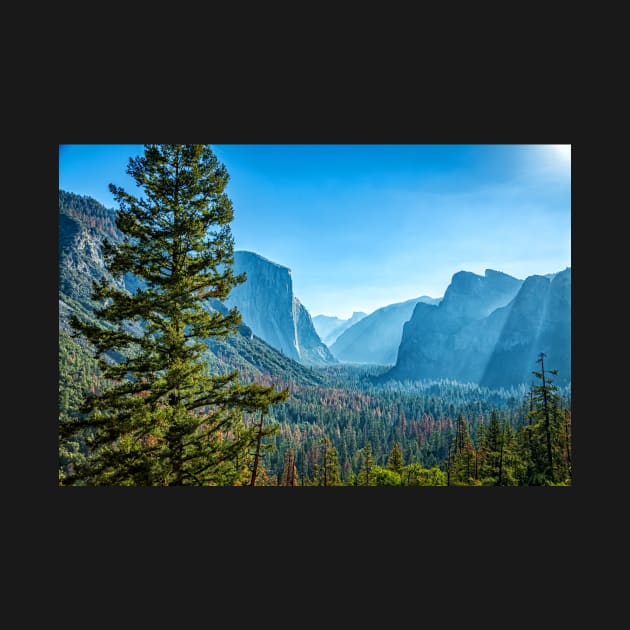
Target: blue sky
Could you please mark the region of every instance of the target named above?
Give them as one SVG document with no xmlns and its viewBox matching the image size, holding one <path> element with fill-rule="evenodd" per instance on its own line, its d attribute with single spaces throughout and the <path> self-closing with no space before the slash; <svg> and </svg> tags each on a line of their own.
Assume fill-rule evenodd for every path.
<svg viewBox="0 0 630 630">
<path fill-rule="evenodd" d="M 570 154 L 569 145 L 295 145 L 211 145 L 219 158 L 226 166 L 231 177 L 227 190 L 236 210 L 232 228 L 236 249 L 251 250 L 291 269 L 295 293 L 312 315 L 325 314 L 347 318 L 355 311 L 371 312 L 380 307 L 424 295 L 442 297 L 454 273 L 464 270 L 482 274 L 487 267 L 518 277 L 557 272 L 571 265 L 571 233 Z M 117 207 L 107 188 L 111 182 L 136 195 L 140 192 L 125 171 L 129 158 L 143 154 L 143 145 L 84 145 L 59 145 L 59 188 L 79 194 L 90 195 L 108 207 Z"/>
</svg>

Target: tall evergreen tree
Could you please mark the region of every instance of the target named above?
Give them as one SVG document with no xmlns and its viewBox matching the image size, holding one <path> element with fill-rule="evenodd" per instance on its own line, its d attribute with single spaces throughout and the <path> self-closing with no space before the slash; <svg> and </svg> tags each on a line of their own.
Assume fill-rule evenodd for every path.
<svg viewBox="0 0 630 630">
<path fill-rule="evenodd" d="M 569 460 L 567 456 L 567 444 L 570 444 L 570 428 L 567 424 L 558 389 L 550 375 L 557 375 L 557 370 L 545 370 L 544 359 L 546 355 L 541 352 L 537 361 L 541 366 L 541 370 L 532 372 L 541 383 L 533 386 L 531 391 L 532 407 L 529 413 L 531 424 L 526 428 L 529 432 L 532 459 L 529 483 L 533 485 L 564 483 L 570 483 Z"/>
<path fill-rule="evenodd" d="M 329 441 L 324 457 L 325 485 L 330 486 L 338 486 L 343 485 L 339 465 L 339 461 L 337 449 L 331 445 L 329 438 L 325 438 Z"/>
<path fill-rule="evenodd" d="M 371 443 L 367 442 L 362 451 L 362 463 L 357 478 L 357 484 L 363 486 L 370 486 L 375 485 L 374 472 L 374 460 Z"/>
<path fill-rule="evenodd" d="M 395 442 L 390 453 L 388 463 L 388 468 L 393 471 L 402 476 L 403 465 L 404 466 L 402 451 L 398 442 Z"/>
<path fill-rule="evenodd" d="M 547 461 L 548 471 L 552 481 L 554 481 L 554 470 L 552 446 L 550 408 L 553 402 L 554 394 L 557 389 L 547 382 L 544 366 L 544 360 L 545 354 L 541 352 L 537 361 L 541 366 L 541 372 L 534 372 L 534 375 L 542 379 L 542 384 L 534 388 L 534 400 L 542 404 L 542 408 L 544 420 L 544 425 L 547 453 Z"/>
<path fill-rule="evenodd" d="M 475 461 L 475 479 L 480 480 L 485 463 L 487 453 L 486 446 L 486 428 L 483 417 L 481 419 L 477 429 L 476 438 Z"/>
<path fill-rule="evenodd" d="M 250 482 L 249 486 L 255 486 L 259 469 L 259 463 L 263 453 L 262 452 L 264 448 L 270 448 L 274 445 L 263 445 L 262 440 L 264 436 L 276 434 L 278 428 L 277 425 L 265 427 L 264 424 L 265 416 L 268 412 L 269 406 L 275 402 L 279 402 L 285 399 L 285 392 L 270 392 L 271 389 L 255 384 L 249 386 L 249 395 L 248 408 L 252 410 L 260 409 L 260 419 L 257 425 L 255 425 L 256 441 L 255 449 L 253 455 L 253 461 Z"/>
<path fill-rule="evenodd" d="M 479 475 L 483 485 L 502 485 L 504 435 L 497 411 L 492 410 L 489 423 L 483 434 L 483 440 L 482 447 L 484 455 L 481 470 Z"/>
<path fill-rule="evenodd" d="M 475 453 L 470 436 L 466 419 L 462 414 L 457 419 L 454 441 L 452 447 L 449 451 L 449 485 L 468 485 L 474 483 L 475 459 Z"/>
<path fill-rule="evenodd" d="M 317 461 L 314 465 L 313 470 L 314 471 L 313 484 L 320 486 L 335 486 L 342 485 L 339 463 L 338 453 L 336 448 L 332 446 L 331 440 L 327 435 L 319 440 L 322 449 L 317 451 Z M 322 458 L 322 464 L 319 463 L 320 454 Z"/>
<path fill-rule="evenodd" d="M 115 246 L 105 242 L 103 249 L 105 264 L 115 280 L 131 274 L 141 281 L 133 295 L 103 281 L 94 284 L 92 297 L 103 305 L 94 314 L 107 325 L 102 326 L 72 318 L 71 322 L 76 334 L 83 334 L 95 350 L 104 377 L 115 385 L 85 400 L 81 409 L 84 415 L 79 421 L 60 423 L 61 444 L 80 431 L 85 431 L 90 456 L 63 481 L 68 484 L 109 485 L 224 485 L 241 481 L 242 473 L 234 462 L 245 454 L 258 435 L 256 426 L 243 427 L 243 412 L 261 411 L 287 398 L 289 392 L 238 383 L 238 372 L 219 376 L 209 374 L 203 354 L 207 347 L 204 339 L 229 335 L 241 321 L 236 308 L 225 314 L 204 306 L 209 298 L 224 300 L 234 286 L 246 278 L 233 275 L 232 204 L 225 191 L 229 175 L 208 145 L 145 145 L 144 155 L 130 159 L 127 171 L 145 194 L 138 198 L 115 186 L 109 185 L 120 207 L 115 223 L 123 235 L 123 241 Z"/>
<path fill-rule="evenodd" d="M 514 486 L 518 484 L 518 460 L 516 434 L 514 430 L 507 420 L 504 420 L 502 429 L 503 433 L 502 444 L 501 472 L 500 481 L 500 485 Z"/>
<path fill-rule="evenodd" d="M 280 485 L 293 487 L 298 486 L 298 478 L 295 455 L 293 448 L 290 447 L 286 452 L 282 475 L 281 476 Z"/>
</svg>

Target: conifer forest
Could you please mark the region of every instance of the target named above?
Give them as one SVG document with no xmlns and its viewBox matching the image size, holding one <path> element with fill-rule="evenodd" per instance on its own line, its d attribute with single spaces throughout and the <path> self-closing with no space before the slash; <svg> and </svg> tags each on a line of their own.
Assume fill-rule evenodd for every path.
<svg viewBox="0 0 630 630">
<path fill-rule="evenodd" d="M 89 195 L 60 188 L 58 213 L 59 299 L 58 486 L 254 486 L 258 487 L 389 486 L 570 486 L 572 482 L 570 267 L 517 277 L 488 269 L 483 275 L 456 268 L 440 296 L 400 300 L 352 317 L 314 316 L 295 294 L 302 279 L 281 260 L 271 261 L 256 252 L 243 251 L 234 226 L 240 210 L 228 184 L 237 180 L 211 145 L 146 144 L 138 154 L 129 155 L 120 178 L 132 186 L 107 183 L 114 202 L 110 208 Z"/>
</svg>

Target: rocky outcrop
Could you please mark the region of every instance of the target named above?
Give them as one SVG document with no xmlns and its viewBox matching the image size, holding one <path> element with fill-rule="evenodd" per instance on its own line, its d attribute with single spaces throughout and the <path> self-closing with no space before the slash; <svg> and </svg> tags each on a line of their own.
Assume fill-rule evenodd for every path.
<svg viewBox="0 0 630 630">
<path fill-rule="evenodd" d="M 298 299 L 294 297 L 293 310 L 298 348 L 301 362 L 308 365 L 321 366 L 336 362 L 328 348 L 321 340 L 317 333 L 309 313 L 306 308 L 302 305 Z"/>
<path fill-rule="evenodd" d="M 532 371 L 537 368 L 536 361 L 541 352 L 545 352 L 545 368 L 558 370 L 558 375 L 553 377 L 556 384 L 563 385 L 571 381 L 571 269 L 568 268 L 552 277 L 534 276 L 528 277 L 512 305 L 489 359 L 480 383 L 489 387 L 498 387 L 520 382 L 529 383 L 533 380 Z"/>
<path fill-rule="evenodd" d="M 94 320 L 94 304 L 91 299 L 92 281 L 105 278 L 112 283 L 112 278 L 105 268 L 101 245 L 105 239 L 115 242 L 121 237 L 115 225 L 115 211 L 107 209 L 92 198 L 59 190 L 59 311 L 59 329 L 64 333 L 72 333 L 68 322 L 72 315 Z M 209 350 L 206 356 L 211 370 L 221 373 L 238 369 L 247 379 L 255 378 L 260 374 L 270 374 L 291 382 L 310 385 L 323 383 L 323 377 L 300 363 L 292 360 L 255 335 L 247 323 L 242 323 L 235 334 L 231 334 L 225 339 L 207 338 Z M 297 334 L 309 339 L 309 318 L 305 308 L 295 299 L 295 308 L 297 315 L 297 327 L 293 323 L 293 315 L 288 318 Z M 115 283 L 131 292 L 144 286 L 140 280 L 128 274 Z M 226 306 L 215 299 L 210 299 L 205 306 L 210 309 L 226 313 Z M 135 334 L 141 334 L 140 324 L 127 322 L 124 328 Z M 317 362 L 317 347 L 312 348 L 312 360 Z M 291 294 L 289 311 L 293 312 L 293 298 Z M 60 365 L 60 371 L 66 370 L 67 366 Z M 307 341 L 306 345 L 309 350 L 311 346 Z"/>
<path fill-rule="evenodd" d="M 496 309 L 507 304 L 516 294 L 522 285 L 522 281 L 502 272 L 486 269 L 484 277 L 464 270 L 453 275 L 451 282 L 439 307 L 443 318 L 455 327 L 487 316 Z"/>
<path fill-rule="evenodd" d="M 499 333 L 505 314 L 500 311 L 490 318 L 495 311 L 509 303 L 519 290 L 522 281 L 503 273 L 487 269 L 484 276 L 464 271 L 455 273 L 440 305 L 417 304 L 409 321 L 404 327 L 395 365 L 387 377 L 398 379 L 448 378 L 465 381 L 479 382 L 491 351 Z"/>
<path fill-rule="evenodd" d="M 58 252 L 59 264 L 59 292 L 65 298 L 70 298 L 84 304 L 89 304 L 92 290 L 92 282 L 106 276 L 109 280 L 113 281 L 105 269 L 101 248 L 103 242 L 106 238 L 114 242 L 120 238 L 115 223 L 115 211 L 105 209 L 100 203 L 88 197 L 84 197 L 59 190 Z M 118 282 L 118 286 L 122 287 L 124 283 Z"/>
<path fill-rule="evenodd" d="M 523 281 L 488 269 L 483 277 L 463 271 L 455 274 L 440 306 L 417 305 L 409 322 L 405 324 L 396 364 L 383 378 L 401 380 L 436 379 L 443 378 L 476 383 L 494 388 L 529 383 L 537 355 L 541 352 L 548 354 L 549 366 L 560 369 L 558 384 L 570 382 L 570 268 L 550 277 L 532 276 Z"/>
<path fill-rule="evenodd" d="M 293 294 L 291 272 L 288 268 L 273 262 L 253 252 L 238 251 L 234 253 L 234 274 L 246 273 L 247 281 L 233 288 L 225 303 L 229 308 L 237 307 L 244 322 L 252 329 L 253 333 L 289 357 L 308 365 L 324 365 L 336 362 L 329 350 L 322 342 L 314 327 L 309 313 Z"/>
</svg>

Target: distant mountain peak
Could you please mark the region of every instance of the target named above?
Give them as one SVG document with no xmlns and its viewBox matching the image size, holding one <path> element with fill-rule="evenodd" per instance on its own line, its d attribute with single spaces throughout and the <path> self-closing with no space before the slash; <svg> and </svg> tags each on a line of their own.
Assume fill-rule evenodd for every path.
<svg viewBox="0 0 630 630">
<path fill-rule="evenodd" d="M 544 278 L 545 277 L 551 280 L 558 276 L 570 274 L 571 270 L 571 269 L 570 265 L 561 271 L 560 271 L 553 273 L 545 274 Z"/>
<path fill-rule="evenodd" d="M 462 270 L 454 273 L 451 280 L 451 284 L 464 282 L 481 281 L 503 280 L 514 281 L 519 279 L 504 272 L 488 268 L 484 272 L 484 276 L 470 271 Z"/>
<path fill-rule="evenodd" d="M 490 269 L 485 269 L 484 276 L 486 278 L 497 278 L 502 277 L 516 279 L 515 277 L 505 273 L 501 271 Z"/>
<path fill-rule="evenodd" d="M 59 325 L 60 337 L 72 333 L 68 321 L 71 315 L 93 317 L 92 281 L 104 278 L 131 292 L 141 281 L 127 273 L 124 278 L 114 281 L 105 267 L 101 249 L 104 238 L 114 242 L 119 241 L 121 236 L 115 225 L 116 211 L 107 208 L 92 197 L 59 190 L 58 252 L 59 256 Z M 211 338 L 205 340 L 209 347 L 206 357 L 213 369 L 220 373 L 238 369 L 249 378 L 257 374 L 274 375 L 293 382 L 311 385 L 323 383 L 323 379 L 318 373 L 291 359 L 255 335 L 249 326 L 242 322 L 236 334 L 230 334 L 224 339 Z M 226 313 L 226 306 L 214 298 L 205 302 L 208 309 Z M 277 274 L 288 278 L 286 271 L 276 269 Z M 322 350 L 321 361 L 325 362 L 324 345 L 320 344 Z M 68 369 L 66 365 L 60 365 L 61 374 Z M 251 259 L 263 259 L 252 253 Z"/>
<path fill-rule="evenodd" d="M 342 361 L 357 363 L 394 364 L 398 347 L 400 343 L 404 323 L 410 318 L 415 306 L 425 300 L 433 303 L 437 300 L 426 296 L 388 305 L 377 309 L 350 326 L 336 339 L 331 347 L 331 351 L 336 358 Z"/>
<path fill-rule="evenodd" d="M 484 277 L 468 272 L 458 272 L 447 289 L 444 300 L 436 308 L 419 303 L 404 328 L 395 366 L 385 375 L 383 379 L 412 380 L 427 378 L 445 378 L 492 387 L 518 385 L 527 381 L 535 367 L 536 353 L 543 351 L 549 354 L 552 364 L 560 370 L 560 381 L 565 383 L 571 379 L 570 349 L 570 321 L 571 281 L 570 270 L 554 274 L 529 276 L 523 281 L 493 270 L 486 270 Z"/>
<path fill-rule="evenodd" d="M 483 277 L 473 272 L 464 270 L 459 271 L 454 273 L 451 279 L 451 284 L 459 280 L 482 279 Z"/>
<path fill-rule="evenodd" d="M 311 319 L 319 336 L 324 343 L 330 347 L 343 332 L 366 317 L 367 313 L 354 311 L 349 319 L 344 319 L 334 316 L 318 315 Z"/>
</svg>

